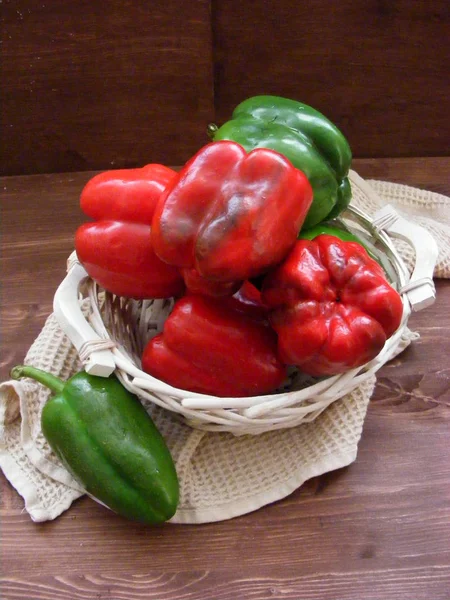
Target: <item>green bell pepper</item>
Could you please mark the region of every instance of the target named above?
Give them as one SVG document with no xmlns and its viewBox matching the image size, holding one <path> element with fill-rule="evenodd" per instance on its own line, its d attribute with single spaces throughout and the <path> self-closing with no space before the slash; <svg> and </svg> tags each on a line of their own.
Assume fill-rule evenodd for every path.
<svg viewBox="0 0 450 600">
<path fill-rule="evenodd" d="M 213 124 L 208 125 L 208 133 L 213 141 L 232 140 L 242 145 L 247 152 L 257 147 L 265 147 L 276 151 L 288 158 L 294 166 L 304 172 L 311 184 L 314 194 L 313 201 L 303 226 L 309 228 L 326 219 L 334 218 L 348 206 L 351 198 L 351 191 L 348 174 L 352 158 L 350 146 L 344 136 L 337 127 L 322 114 L 308 105 L 286 98 L 262 95 L 249 98 L 236 107 L 230 120 L 219 127 Z"/>
<path fill-rule="evenodd" d="M 365 245 L 360 238 L 345 229 L 341 228 L 337 226 L 326 223 L 321 223 L 313 227 L 307 229 L 303 229 L 300 233 L 298 237 L 304 239 L 312 240 L 316 237 L 323 234 L 335 236 L 344 241 L 351 241 L 356 242 L 363 246 Z"/>
<path fill-rule="evenodd" d="M 138 398 L 125 389 L 115 375 L 106 378 L 89 375 L 85 372 L 78 373 L 65 382 L 49 373 L 30 366 L 16 366 L 11 372 L 12 379 L 30 377 L 50 388 L 54 394 L 44 406 L 41 419 L 42 431 L 50 446 L 68 470 L 89 495 L 115 512 L 129 519 L 152 524 L 163 523 L 175 514 L 179 499 L 179 484 L 173 460 L 162 436 Z"/>
</svg>

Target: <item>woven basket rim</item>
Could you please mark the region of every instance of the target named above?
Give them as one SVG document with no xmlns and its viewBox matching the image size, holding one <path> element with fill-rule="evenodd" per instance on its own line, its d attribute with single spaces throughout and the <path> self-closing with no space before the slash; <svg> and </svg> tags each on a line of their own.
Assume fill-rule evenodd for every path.
<svg viewBox="0 0 450 600">
<path fill-rule="evenodd" d="M 375 373 L 394 353 L 403 335 L 410 312 L 409 305 L 406 294 L 402 294 L 403 306 L 403 317 L 400 327 L 386 342 L 380 353 L 370 362 L 341 374 L 318 379 L 312 384 L 298 390 L 287 390 L 262 395 L 227 398 L 179 389 L 163 382 L 144 372 L 123 349 L 117 348 L 114 351 L 118 374 L 124 385 L 134 393 L 167 409 L 181 414 L 191 423 L 198 421 L 197 425 L 208 423 L 214 424 L 216 430 L 221 427 L 228 429 L 243 428 L 247 429 L 254 423 L 254 430 L 279 428 L 296 425 L 297 421 L 308 422 L 316 417 L 333 402 L 349 392 Z M 400 288 L 407 282 L 407 269 L 388 236 L 383 232 L 376 232 L 372 230 L 370 235 L 375 235 L 390 256 L 390 260 L 396 275 L 396 282 Z M 88 280 L 89 295 L 96 315 L 91 321 L 98 333 L 110 338 L 110 332 L 101 325 L 102 317 L 99 305 L 99 297 L 100 289 L 92 280 Z M 371 221 L 363 212 L 350 207 L 347 215 L 366 225 Z M 115 298 L 107 293 L 110 302 Z"/>
</svg>

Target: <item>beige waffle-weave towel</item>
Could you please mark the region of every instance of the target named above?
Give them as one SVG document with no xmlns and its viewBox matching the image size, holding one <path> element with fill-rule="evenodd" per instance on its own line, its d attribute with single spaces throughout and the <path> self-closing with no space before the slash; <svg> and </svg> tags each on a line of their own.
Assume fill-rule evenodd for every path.
<svg viewBox="0 0 450 600">
<path fill-rule="evenodd" d="M 181 485 L 180 506 L 172 522 L 183 523 L 201 523 L 227 519 L 244 514 L 287 496 L 309 478 L 348 465 L 355 460 L 367 408 L 375 383 L 374 376 L 351 393 L 333 404 L 313 422 L 291 429 L 271 432 L 256 436 L 237 437 L 226 433 L 208 433 L 192 429 L 181 423 L 168 412 L 154 406 L 146 406 L 166 440 L 174 458 Z M 0 385 L 0 465 L 5 475 L 25 501 L 25 508 L 34 521 L 46 521 L 55 518 L 67 509 L 83 492 L 53 454 L 42 435 L 40 427 L 40 414 L 50 392 L 35 382 L 26 380 L 18 382 L 6 382 Z M 408 218 L 427 228 L 434 235 L 439 247 L 439 256 L 435 271 L 435 277 L 450 277 L 450 197 L 389 182 L 370 181 L 371 185 L 381 198 L 379 204 L 355 188 L 352 204 L 371 214 L 388 202 Z M 42 331 L 29 350 L 24 362 L 48 371 L 65 379 L 81 368 L 76 351 L 59 327 L 54 316 L 50 314 Z M 407 265 L 412 266 L 414 258 L 410 247 L 402 242 L 395 242 Z M 399 353 L 412 341 L 416 335 L 406 330 Z"/>
</svg>

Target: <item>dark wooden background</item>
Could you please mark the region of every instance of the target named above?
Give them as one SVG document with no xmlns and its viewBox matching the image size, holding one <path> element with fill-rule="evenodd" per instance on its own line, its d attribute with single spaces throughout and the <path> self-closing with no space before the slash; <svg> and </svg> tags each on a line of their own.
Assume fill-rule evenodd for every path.
<svg viewBox="0 0 450 600">
<path fill-rule="evenodd" d="M 356 158 L 354 168 L 364 177 L 400 182 L 450 195 L 450 146 L 450 0 L 441 0 L 181 0 L 1 0 L 0 166 L 2 199 L 1 306 L 2 349 L 0 381 L 7 379 L 10 368 L 21 361 L 52 310 L 53 293 L 62 279 L 76 228 L 85 219 L 78 206 L 80 190 L 95 171 L 157 162 L 179 166 L 207 141 L 206 123 L 227 120 L 236 104 L 254 94 L 281 94 L 313 105 L 338 124 L 349 140 Z M 119 518 L 84 496 L 55 521 L 36 525 L 24 510 L 23 500 L 4 476 L 0 478 L 2 593 L 3 600 L 117 600 L 122 599 L 215 600 L 448 600 L 450 585 L 450 519 L 449 392 L 450 282 L 437 280 L 437 303 L 411 318 L 411 326 L 422 338 L 379 372 L 378 383 L 368 411 L 356 461 L 351 467 L 313 478 L 288 498 L 238 519 L 199 527 L 166 526 L 150 530 Z"/>
<path fill-rule="evenodd" d="M 226 121 L 235 105 L 253 94 L 270 93 L 291 97 L 315 106 L 338 124 L 348 138 L 356 157 L 447 156 L 450 138 L 450 46 L 449 42 L 450 4 L 447 0 L 304 0 L 298 3 L 291 0 L 153 0 L 71 0 L 2 0 L 1 174 L 8 175 L 94 170 L 134 166 L 152 162 L 176 165 L 184 163 L 206 140 L 205 127 L 209 121 Z"/>
</svg>

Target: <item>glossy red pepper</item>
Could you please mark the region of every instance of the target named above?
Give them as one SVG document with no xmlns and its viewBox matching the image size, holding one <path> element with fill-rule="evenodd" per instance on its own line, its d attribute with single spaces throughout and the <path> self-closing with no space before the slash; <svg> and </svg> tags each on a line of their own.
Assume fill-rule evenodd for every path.
<svg viewBox="0 0 450 600">
<path fill-rule="evenodd" d="M 242 145 L 229 141 L 210 143 L 201 149 L 184 167 L 162 196 L 157 206 L 152 224 L 152 238 L 155 251 L 164 262 L 188 269 L 196 269 L 201 277 L 217 282 L 241 282 L 260 273 L 280 261 L 294 244 L 312 201 L 312 189 L 305 175 L 293 166 L 286 158 L 274 151 L 259 147 L 247 154 Z"/>
<path fill-rule="evenodd" d="M 228 299 L 214 299 L 203 296 L 187 295 L 176 302 L 173 310 L 165 322 L 163 332 L 155 337 L 147 344 L 142 357 L 142 369 L 155 377 L 177 388 L 224 397 L 250 396 L 267 393 L 277 388 L 285 379 L 286 369 L 277 356 L 276 334 L 266 323 L 253 318 L 227 304 Z"/>
<path fill-rule="evenodd" d="M 176 172 L 162 165 L 151 164 L 142 168 L 107 171 L 96 176 L 87 183 L 81 194 L 80 205 L 85 214 L 95 220 L 79 227 L 75 236 L 75 248 L 79 259 L 90 276 L 104 288 L 117 295 L 139 299 L 148 298 L 163 298 L 181 294 L 184 289 L 184 282 L 178 270 L 160 260 L 153 250 L 151 239 L 151 224 L 156 205 L 165 188 L 176 178 Z"/>
<path fill-rule="evenodd" d="M 268 307 L 262 302 L 261 292 L 254 284 L 246 280 L 235 294 L 222 300 L 224 304 L 257 320 L 265 320 L 268 324 Z"/>
<path fill-rule="evenodd" d="M 366 363 L 378 354 L 386 341 L 400 325 L 403 309 L 401 297 L 389 284 L 380 265 L 370 257 L 360 244 L 341 240 L 332 235 L 321 235 L 312 240 L 299 240 L 284 261 L 264 279 L 261 298 L 269 307 L 271 324 L 278 334 L 278 345 L 280 357 L 286 364 L 295 365 L 302 371 L 315 376 L 334 375 Z"/>
<path fill-rule="evenodd" d="M 241 281 L 232 281 L 228 282 L 216 281 L 204 277 L 194 268 L 181 268 L 180 270 L 189 293 L 217 297 L 229 296 L 235 293 L 241 286 Z"/>
</svg>

